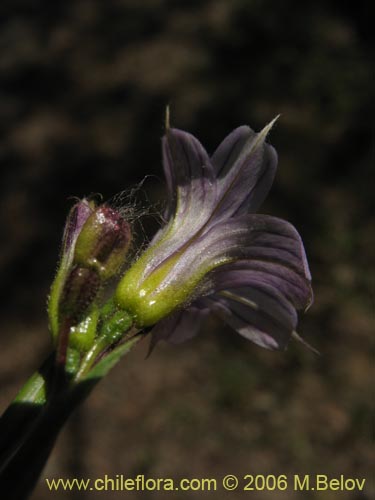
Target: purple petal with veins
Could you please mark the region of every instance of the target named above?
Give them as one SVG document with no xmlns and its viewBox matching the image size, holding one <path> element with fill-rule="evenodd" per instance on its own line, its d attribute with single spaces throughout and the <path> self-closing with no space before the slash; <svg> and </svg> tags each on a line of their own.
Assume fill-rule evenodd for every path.
<svg viewBox="0 0 375 500">
<path fill-rule="evenodd" d="M 258 133 L 245 126 L 239 127 L 226 137 L 210 158 L 199 141 L 190 134 L 176 129 L 168 129 L 163 141 L 163 158 L 169 198 L 167 213 L 168 221 L 154 238 L 148 251 L 150 256 L 144 271 L 143 280 L 166 263 L 171 262 L 159 288 L 177 287 L 199 276 L 200 282 L 190 302 L 160 321 L 153 331 L 153 342 L 163 339 L 178 343 L 196 334 L 203 318 L 209 310 L 216 312 L 239 333 L 257 344 L 270 349 L 285 348 L 297 325 L 297 310 L 306 308 L 312 301 L 311 277 L 301 237 L 290 223 L 271 216 L 254 214 L 269 192 L 277 168 L 277 154 L 273 147 L 266 143 L 266 138 L 275 120 Z"/>
</svg>

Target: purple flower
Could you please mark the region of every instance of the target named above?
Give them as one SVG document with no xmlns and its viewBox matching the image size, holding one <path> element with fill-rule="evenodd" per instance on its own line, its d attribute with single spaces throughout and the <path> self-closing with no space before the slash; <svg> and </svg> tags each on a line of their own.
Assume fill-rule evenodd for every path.
<svg viewBox="0 0 375 500">
<path fill-rule="evenodd" d="M 175 129 L 168 129 L 163 140 L 163 160 L 168 189 L 168 204 L 165 224 L 156 235 L 147 249 L 121 280 L 116 294 L 119 305 L 132 314 L 138 327 L 156 325 L 153 330 L 154 342 L 162 338 L 178 343 L 195 335 L 199 330 L 203 318 L 212 311 L 219 315 L 240 334 L 259 345 L 271 349 L 285 348 L 297 325 L 297 310 L 307 308 L 312 301 L 311 279 L 302 241 L 297 231 L 290 223 L 271 216 L 255 214 L 268 193 L 276 171 L 277 157 L 275 149 L 264 141 L 275 120 L 257 134 L 246 126 L 239 127 L 227 136 L 210 158 L 198 140 L 188 133 Z"/>
</svg>

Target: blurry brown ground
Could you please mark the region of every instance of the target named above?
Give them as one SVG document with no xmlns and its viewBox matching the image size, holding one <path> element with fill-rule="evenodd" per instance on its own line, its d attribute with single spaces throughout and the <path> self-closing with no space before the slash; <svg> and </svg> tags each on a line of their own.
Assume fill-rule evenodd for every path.
<svg viewBox="0 0 375 500">
<path fill-rule="evenodd" d="M 65 214 L 71 204 L 69 197 L 101 193 L 105 199 L 151 175 L 139 196 L 145 205 L 146 194 L 156 204 L 163 199 L 160 148 L 165 104 L 171 103 L 173 124 L 196 134 L 211 151 L 233 127 L 247 122 L 258 130 L 278 113 L 283 115 L 269 138 L 279 152 L 279 175 L 262 211 L 286 218 L 295 224 L 304 238 L 314 280 L 315 304 L 300 321 L 299 332 L 323 354 L 318 357 L 293 343 L 285 354 L 262 351 L 213 321 L 199 338 L 178 348 L 162 345 L 145 361 L 146 345 L 140 346 L 104 380 L 66 427 L 42 477 L 93 477 L 144 474 L 151 477 L 221 477 L 226 474 L 324 474 L 368 479 L 365 494 L 329 493 L 258 492 L 255 499 L 291 498 L 373 498 L 374 441 L 371 433 L 374 414 L 374 225 L 373 194 L 374 148 L 370 124 L 370 19 L 361 1 L 351 10 L 345 10 L 341 1 L 283 2 L 234 0 L 198 1 L 111 1 L 77 0 L 73 2 L 2 1 L 0 38 L 1 286 L 1 336 L 0 343 L 1 411 L 50 349 L 44 303 L 54 273 Z M 250 492 L 237 491 L 232 493 L 101 493 L 102 498 L 247 498 Z M 93 498 L 93 493 L 49 493 L 42 480 L 34 499 Z M 151 216 L 143 224 L 150 235 L 156 225 Z"/>
</svg>

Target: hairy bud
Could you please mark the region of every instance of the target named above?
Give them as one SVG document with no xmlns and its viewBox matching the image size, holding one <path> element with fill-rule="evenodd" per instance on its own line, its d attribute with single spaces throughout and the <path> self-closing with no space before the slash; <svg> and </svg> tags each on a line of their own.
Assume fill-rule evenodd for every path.
<svg viewBox="0 0 375 500">
<path fill-rule="evenodd" d="M 69 319 L 69 321 L 72 326 L 78 324 L 84 317 L 89 308 L 96 297 L 100 287 L 100 278 L 95 269 L 85 268 L 78 266 L 74 266 L 70 272 L 64 284 L 59 303 L 59 318 Z"/>
<path fill-rule="evenodd" d="M 68 330 L 63 334 L 69 336 L 76 327 L 81 332 L 81 325 L 90 317 L 97 306 L 99 293 L 106 281 L 117 275 L 124 263 L 131 241 L 131 228 L 119 211 L 106 205 L 95 207 L 94 202 L 83 199 L 73 206 L 68 216 L 64 232 L 61 262 L 51 290 L 48 308 L 52 333 L 56 341 L 60 338 L 63 330 Z M 80 345 L 85 344 L 84 340 L 80 340 Z M 63 341 L 64 349 L 68 343 Z"/>
<path fill-rule="evenodd" d="M 123 265 L 125 256 L 128 251 L 131 241 L 131 231 L 130 226 L 118 212 L 110 207 L 103 205 L 95 210 L 88 218 L 82 228 L 76 242 L 73 262 L 78 265 L 90 268 L 95 269 L 99 275 L 101 279 L 106 280 L 116 275 Z"/>
</svg>

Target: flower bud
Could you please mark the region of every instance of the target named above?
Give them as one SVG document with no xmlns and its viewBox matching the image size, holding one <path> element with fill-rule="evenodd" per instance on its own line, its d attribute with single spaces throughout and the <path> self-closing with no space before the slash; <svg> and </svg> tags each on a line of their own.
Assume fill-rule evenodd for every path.
<svg viewBox="0 0 375 500">
<path fill-rule="evenodd" d="M 85 268 L 78 266 L 74 266 L 70 272 L 64 284 L 60 298 L 59 305 L 59 319 L 68 319 L 71 325 L 77 325 L 84 317 L 96 297 L 100 287 L 100 278 L 95 269 L 89 268 Z"/>
<path fill-rule="evenodd" d="M 69 275 L 71 271 L 75 245 L 79 234 L 86 221 L 93 212 L 95 207 L 94 203 L 85 199 L 81 199 L 71 209 L 67 218 L 64 231 L 62 245 L 61 258 L 55 279 L 52 284 L 48 304 L 48 310 L 51 333 L 56 341 L 61 323 L 61 309 L 60 305 L 62 293 Z M 67 296 L 67 290 L 63 295 Z"/>
<path fill-rule="evenodd" d="M 61 325 L 68 323 L 71 328 L 77 326 L 91 313 L 101 287 L 106 281 L 116 275 L 120 270 L 131 242 L 131 233 L 130 226 L 118 211 L 105 205 L 98 207 L 92 202 L 84 199 L 74 205 L 68 216 L 64 232 L 62 253 L 60 265 L 51 289 L 48 307 L 51 331 L 55 339 L 59 337 Z"/>
<path fill-rule="evenodd" d="M 63 238 L 63 242 L 62 249 L 63 255 L 65 255 L 72 250 L 74 250 L 74 246 L 78 236 L 83 226 L 88 218 L 93 212 L 95 206 L 94 202 L 90 201 L 86 199 L 82 199 L 72 207 L 68 215 L 65 226 Z"/>
<path fill-rule="evenodd" d="M 84 267 L 95 269 L 101 279 L 106 280 L 116 275 L 120 269 L 124 262 L 124 258 L 129 248 L 131 241 L 131 233 L 130 226 L 124 219 L 119 212 L 105 205 L 103 205 L 92 212 L 92 213 L 87 219 L 80 232 L 76 242 L 73 260 L 74 263 Z"/>
</svg>

